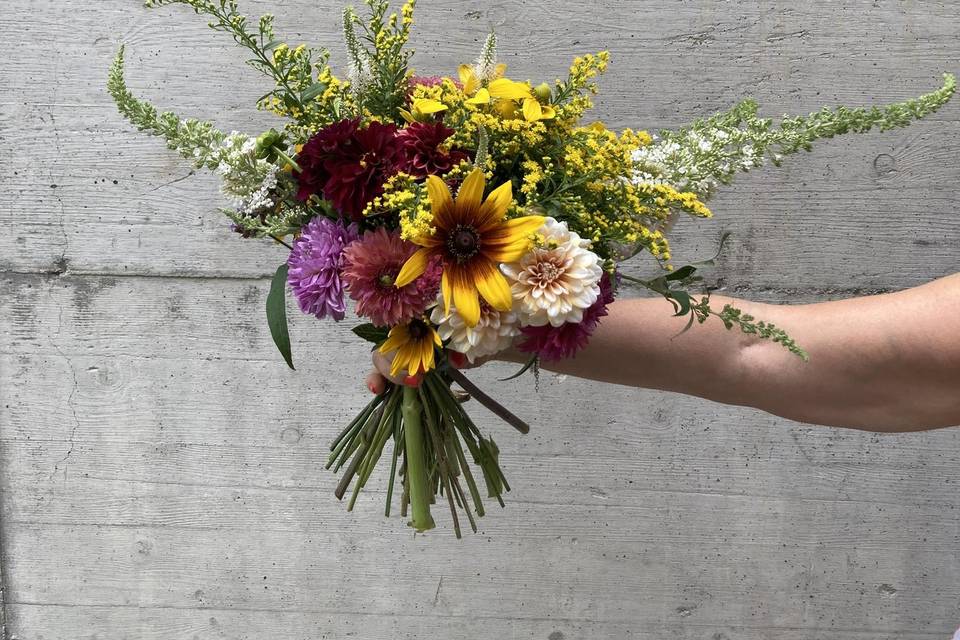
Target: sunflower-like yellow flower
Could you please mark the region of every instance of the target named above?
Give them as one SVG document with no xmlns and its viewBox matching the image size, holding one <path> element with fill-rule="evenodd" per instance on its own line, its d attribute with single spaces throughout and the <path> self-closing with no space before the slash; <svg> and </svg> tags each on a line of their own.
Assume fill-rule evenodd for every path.
<svg viewBox="0 0 960 640">
<path fill-rule="evenodd" d="M 400 109 L 401 116 L 409 123 L 418 122 L 425 122 L 429 120 L 433 114 L 448 110 L 448 106 L 437 100 L 424 98 L 417 98 L 413 100 L 410 112 L 404 109 Z"/>
<path fill-rule="evenodd" d="M 527 83 L 519 82 L 503 77 L 506 69 L 506 64 L 498 64 L 495 68 L 493 75 L 486 84 L 478 77 L 474 66 L 464 64 L 459 67 L 458 72 L 465 96 L 471 96 L 464 102 L 471 105 L 492 105 L 501 116 L 508 119 L 519 117 L 531 122 L 555 117 L 555 111 L 552 106 L 541 104 L 534 92 Z"/>
<path fill-rule="evenodd" d="M 436 330 L 427 320 L 415 318 L 408 323 L 395 326 L 390 330 L 387 340 L 379 347 L 379 351 L 384 354 L 395 353 L 391 365 L 391 375 L 396 376 L 405 368 L 411 377 L 432 370 L 435 365 L 435 347 L 442 347 L 442 342 Z"/>
<path fill-rule="evenodd" d="M 499 269 L 499 263 L 518 261 L 529 250 L 529 236 L 543 225 L 545 218 L 541 216 L 527 216 L 506 220 L 505 216 L 513 200 L 511 183 L 507 182 L 495 189 L 484 200 L 485 178 L 481 169 L 474 169 L 463 182 L 455 200 L 443 180 L 433 174 L 426 178 L 433 219 L 434 233 L 413 238 L 413 242 L 421 247 L 406 262 L 397 276 L 395 286 L 405 286 L 421 275 L 434 256 L 440 256 L 443 266 L 441 288 L 445 311 L 449 313 L 451 300 L 468 326 L 475 327 L 480 318 L 480 296 L 492 307 L 500 311 L 510 311 L 513 303 L 510 285 Z"/>
</svg>

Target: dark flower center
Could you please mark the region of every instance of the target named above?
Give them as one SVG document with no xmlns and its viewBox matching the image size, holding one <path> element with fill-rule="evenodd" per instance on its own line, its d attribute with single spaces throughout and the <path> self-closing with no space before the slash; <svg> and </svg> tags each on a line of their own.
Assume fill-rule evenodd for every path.
<svg viewBox="0 0 960 640">
<path fill-rule="evenodd" d="M 418 319 L 414 319 L 407 325 L 407 330 L 411 340 L 416 341 L 422 340 L 429 335 L 429 329 L 425 322 Z"/>
<path fill-rule="evenodd" d="M 463 262 L 471 258 L 478 253 L 481 244 L 479 235 L 474 228 L 466 225 L 459 225 L 447 236 L 447 246 L 448 252 L 459 262 Z"/>
<path fill-rule="evenodd" d="M 384 271 L 379 274 L 376 281 L 380 289 L 393 289 L 393 285 L 397 274 L 391 271 Z"/>
</svg>

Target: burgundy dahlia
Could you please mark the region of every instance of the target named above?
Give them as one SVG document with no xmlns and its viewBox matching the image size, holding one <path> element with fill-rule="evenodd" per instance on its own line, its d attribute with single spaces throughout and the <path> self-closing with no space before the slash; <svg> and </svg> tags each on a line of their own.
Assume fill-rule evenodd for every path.
<svg viewBox="0 0 960 640">
<path fill-rule="evenodd" d="M 317 217 L 305 225 L 293 244 L 292 250 L 288 258 L 288 282 L 303 312 L 321 318 L 329 315 L 335 320 L 343 320 L 345 313 L 345 302 L 340 271 L 343 260 L 344 248 L 358 237 L 357 224 L 344 225 L 324 217 Z"/>
<path fill-rule="evenodd" d="M 415 177 L 422 178 L 428 175 L 441 175 L 448 172 L 462 161 L 468 159 L 468 154 L 461 150 L 441 151 L 440 147 L 448 138 L 454 134 L 454 130 L 438 122 L 425 123 L 415 122 L 410 124 L 396 135 L 403 149 L 398 169 Z"/>
<path fill-rule="evenodd" d="M 359 128 L 359 119 L 341 121 L 325 127 L 307 142 L 296 158 L 301 170 L 297 175 L 299 186 L 297 197 L 303 201 L 316 194 L 330 201 L 341 215 L 359 222 L 366 204 L 383 193 L 384 181 L 396 172 L 403 147 L 398 139 L 396 125 L 373 122 L 364 128 Z"/>
<path fill-rule="evenodd" d="M 380 227 L 373 231 L 368 231 L 358 240 L 350 244 L 344 252 L 343 279 L 348 288 L 350 297 L 357 302 L 356 309 L 358 315 L 367 317 L 377 326 L 393 326 L 405 323 L 423 314 L 427 307 L 436 301 L 440 283 L 442 267 L 438 261 L 432 262 L 422 276 L 402 287 L 395 287 L 394 282 L 402 267 L 418 248 L 415 244 L 401 239 L 399 233 Z"/>
<path fill-rule="evenodd" d="M 600 280 L 600 294 L 595 303 L 584 311 L 582 321 L 578 323 L 566 323 L 558 327 L 553 327 L 549 323 L 544 326 L 527 326 L 520 329 L 523 339 L 516 345 L 521 352 L 538 354 L 541 359 L 547 361 L 554 361 L 573 357 L 575 353 L 587 345 L 590 338 L 602 318 L 608 314 L 607 307 L 615 299 L 610 274 L 604 273 Z"/>
</svg>

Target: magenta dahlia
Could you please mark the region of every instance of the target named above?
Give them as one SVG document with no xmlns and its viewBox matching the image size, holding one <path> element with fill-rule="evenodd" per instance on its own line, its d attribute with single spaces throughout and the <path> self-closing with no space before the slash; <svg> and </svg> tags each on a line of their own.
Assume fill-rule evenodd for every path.
<svg viewBox="0 0 960 640">
<path fill-rule="evenodd" d="M 467 153 L 457 149 L 442 151 L 440 147 L 448 138 L 454 134 L 454 130 L 438 122 L 425 123 L 413 122 L 396 135 L 402 146 L 402 154 L 398 166 L 399 170 L 419 178 L 429 175 L 440 175 L 445 174 L 462 161 L 468 159 Z"/>
<path fill-rule="evenodd" d="M 359 221 L 366 204 L 383 193 L 383 185 L 387 178 L 396 173 L 403 147 L 397 137 L 396 125 L 371 122 L 366 128 L 360 128 L 358 119 L 341 121 L 325 127 L 308 141 L 296 157 L 301 171 L 296 174 L 299 186 L 297 197 L 304 201 L 315 194 L 329 200 L 341 215 Z"/>
<path fill-rule="evenodd" d="M 395 278 L 405 263 L 418 248 L 415 244 L 401 239 L 397 232 L 389 232 L 382 227 L 368 232 L 345 249 L 342 276 L 351 298 L 357 302 L 356 308 L 357 314 L 369 318 L 373 324 L 380 326 L 393 326 L 405 323 L 423 314 L 427 307 L 435 302 L 439 288 L 442 267 L 438 261 L 431 263 L 423 275 L 402 288 L 394 286 Z"/>
<path fill-rule="evenodd" d="M 292 250 L 288 258 L 288 282 L 303 312 L 321 318 L 330 315 L 335 321 L 343 320 L 345 313 L 345 302 L 340 271 L 343 262 L 344 248 L 358 237 L 357 224 L 347 226 L 324 217 L 318 217 L 309 222 L 294 241 Z"/>
<path fill-rule="evenodd" d="M 584 310 L 581 323 L 566 323 L 556 327 L 550 325 L 521 327 L 522 340 L 516 345 L 521 352 L 538 354 L 541 359 L 547 361 L 554 361 L 573 357 L 577 351 L 585 347 L 602 318 L 608 314 L 607 307 L 615 299 L 610 275 L 605 272 L 599 282 L 600 294 L 595 303 Z"/>
</svg>

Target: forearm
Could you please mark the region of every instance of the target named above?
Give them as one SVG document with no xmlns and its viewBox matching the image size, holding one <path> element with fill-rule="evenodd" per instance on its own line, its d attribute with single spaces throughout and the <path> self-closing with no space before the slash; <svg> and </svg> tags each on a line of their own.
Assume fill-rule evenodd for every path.
<svg viewBox="0 0 960 640">
<path fill-rule="evenodd" d="M 710 304 L 718 309 L 728 302 L 748 313 L 783 328 L 811 355 L 808 363 L 778 345 L 725 328 L 716 317 L 677 336 L 689 319 L 673 317 L 671 304 L 661 298 L 615 301 L 587 347 L 571 360 L 542 364 L 548 370 L 607 382 L 679 392 L 727 404 L 750 406 L 803 422 L 881 431 L 900 431 L 960 425 L 960 295 L 960 274 L 909 291 L 808 305 L 770 305 L 714 296 Z"/>
</svg>

